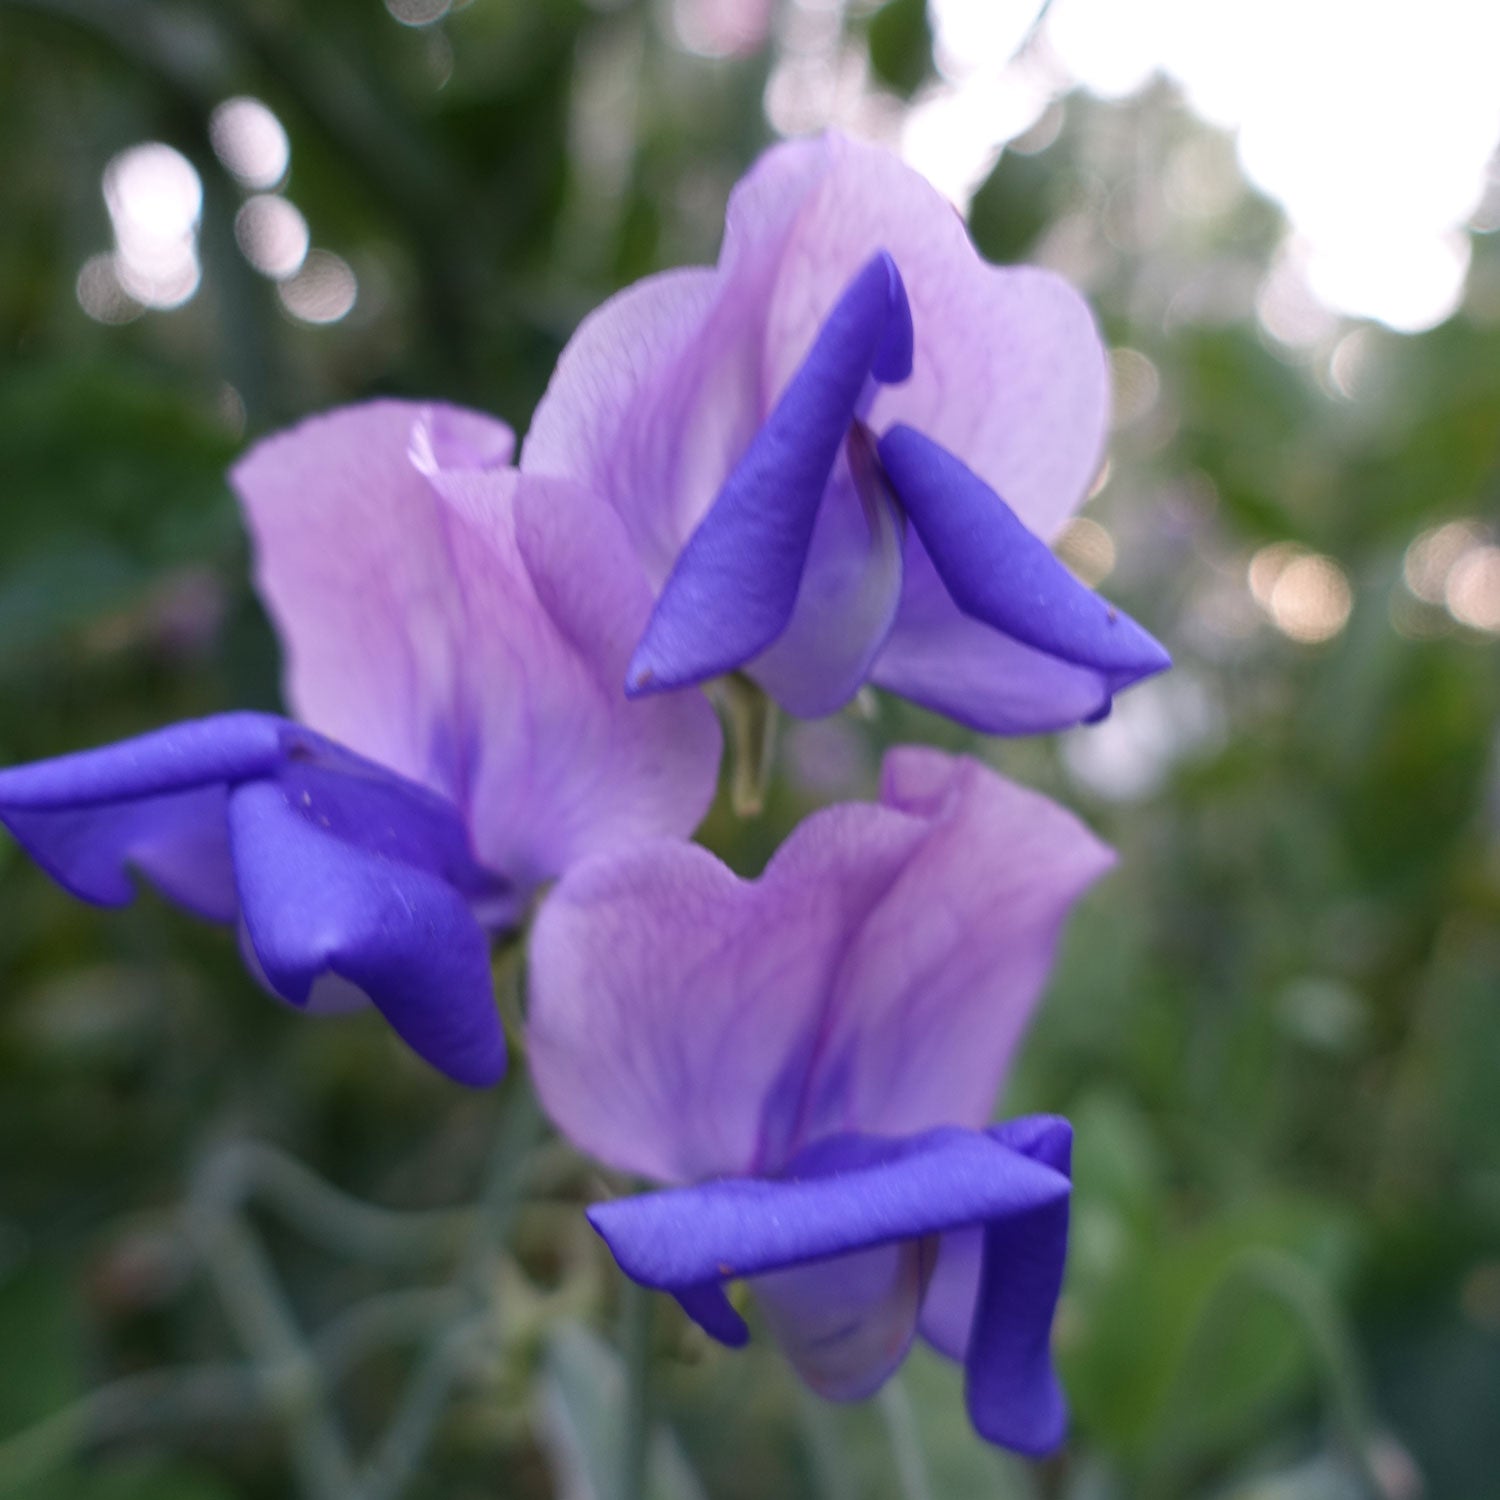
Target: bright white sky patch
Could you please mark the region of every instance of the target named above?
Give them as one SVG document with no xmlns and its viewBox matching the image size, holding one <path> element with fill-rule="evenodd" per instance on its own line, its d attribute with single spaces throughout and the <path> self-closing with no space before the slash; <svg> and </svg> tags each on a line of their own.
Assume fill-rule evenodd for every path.
<svg viewBox="0 0 1500 1500">
<path fill-rule="evenodd" d="M 944 0 L 929 0 L 928 7 L 935 35 L 935 60 L 945 76 L 962 78 L 991 61 L 1011 58 L 1023 40 L 1039 11 L 1037 0 Z"/>
<path fill-rule="evenodd" d="M 1039 0 L 928 0 L 934 31 L 934 58 L 945 81 L 916 99 L 903 120 L 901 155 L 960 207 L 964 207 L 993 167 L 1002 144 L 1029 130 L 1067 81 L 1044 62 L 1028 56 L 1012 61 L 1039 12 Z"/>
<path fill-rule="evenodd" d="M 961 203 L 974 191 L 1002 143 L 1027 128 L 1053 93 L 1075 81 L 1101 97 L 1123 97 L 1163 73 L 1176 81 L 1199 116 L 1235 133 L 1245 176 L 1284 207 L 1301 247 L 1301 273 L 1320 302 L 1336 312 L 1377 319 L 1405 332 L 1435 326 L 1458 306 L 1468 265 L 1468 240 L 1461 230 L 1484 196 L 1487 163 L 1500 140 L 1500 5 L 1493 0 L 1424 0 L 1422 6 L 1346 0 L 1055 0 L 1044 23 L 1045 55 L 1005 66 L 1039 10 L 1036 0 L 931 0 L 943 83 L 916 103 L 904 137 L 905 155 Z"/>
<path fill-rule="evenodd" d="M 1306 280 L 1321 302 L 1338 312 L 1378 319 L 1406 332 L 1433 326 L 1451 313 L 1460 299 L 1468 263 L 1468 240 L 1458 232 L 1484 195 L 1487 163 L 1500 138 L 1500 94 L 1494 72 L 1500 53 L 1500 5 L 1469 0 L 1427 0 L 1421 5 L 1373 5 L 1364 0 L 1141 0 L 1125 7 L 1110 0 L 1055 0 L 1046 30 L 1061 63 L 1080 83 L 1103 95 L 1130 91 L 1159 70 L 1175 79 L 1198 114 L 1238 133 L 1240 163 L 1250 181 L 1282 204 L 1307 250 Z"/>
</svg>

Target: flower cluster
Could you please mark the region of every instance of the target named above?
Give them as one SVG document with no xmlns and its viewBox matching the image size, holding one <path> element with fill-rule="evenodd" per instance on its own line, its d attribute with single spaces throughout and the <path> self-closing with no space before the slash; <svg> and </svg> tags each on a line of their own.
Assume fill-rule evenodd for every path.
<svg viewBox="0 0 1500 1500">
<path fill-rule="evenodd" d="M 878 149 L 833 136 L 775 147 L 733 193 L 719 264 L 647 278 L 587 318 L 562 356 L 520 456 L 501 422 L 443 405 L 385 401 L 339 410 L 259 443 L 231 475 L 254 546 L 258 587 L 282 638 L 290 718 L 244 711 L 176 725 L 118 744 L 0 772 L 0 820 L 66 890 L 100 905 L 128 902 L 138 874 L 196 915 L 235 926 L 247 968 L 273 996 L 308 1012 L 373 1004 L 413 1051 L 462 1084 L 492 1085 L 505 1065 L 489 966 L 489 935 L 531 925 L 528 1043 L 535 1088 L 556 1125 L 585 1151 L 662 1189 L 594 1206 L 589 1217 L 628 1276 L 671 1293 L 711 1336 L 734 1345 L 748 1336 L 724 1284 L 748 1280 L 766 1326 L 808 1384 L 836 1400 L 868 1396 L 892 1373 L 917 1334 L 965 1365 L 970 1418 L 985 1438 L 1033 1454 L 1061 1441 L 1065 1415 L 1048 1348 L 1066 1249 L 1070 1129 L 1053 1116 L 988 1124 L 1007 1064 L 1044 985 L 1065 914 L 1111 856 L 1071 815 L 971 760 L 913 747 L 888 753 L 878 803 L 826 807 L 797 827 L 758 880 L 743 881 L 690 838 L 715 795 L 722 737 L 703 682 L 737 672 L 794 715 L 831 714 L 869 682 L 992 734 L 1049 731 L 1102 717 L 1115 693 L 1168 664 L 1153 638 L 1074 579 L 1046 545 L 1093 479 L 1107 422 L 1107 363 L 1087 307 L 1065 283 L 1043 271 L 989 267 L 929 185 Z"/>
</svg>

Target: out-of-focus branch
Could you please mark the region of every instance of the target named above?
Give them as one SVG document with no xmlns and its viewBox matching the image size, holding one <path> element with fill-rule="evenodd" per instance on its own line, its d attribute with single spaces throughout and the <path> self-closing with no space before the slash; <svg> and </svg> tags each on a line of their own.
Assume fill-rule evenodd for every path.
<svg viewBox="0 0 1500 1500">
<path fill-rule="evenodd" d="M 205 1167 L 201 1180 L 214 1197 L 237 1203 L 255 1198 L 276 1211 L 313 1243 L 350 1259 L 389 1265 L 422 1264 L 461 1251 L 475 1227 L 475 1212 L 468 1208 L 397 1212 L 369 1204 L 329 1184 L 303 1164 L 274 1147 L 258 1142 L 240 1141 L 221 1146 Z"/>
<path fill-rule="evenodd" d="M 257 1239 L 237 1214 L 201 1225 L 199 1237 L 204 1259 L 219 1296 L 244 1347 L 250 1355 L 267 1400 L 287 1428 L 293 1461 L 303 1493 L 311 1500 L 349 1500 L 354 1476 L 353 1459 L 328 1403 L 327 1381 L 315 1362 Z"/>
<path fill-rule="evenodd" d="M 148 1372 L 123 1378 L 94 1390 L 72 1404 L 0 1442 L 0 1496 L 25 1491 L 87 1447 L 144 1432 L 203 1424 L 260 1423 L 266 1415 L 261 1386 L 253 1371 L 241 1364 L 223 1363 Z"/>
</svg>

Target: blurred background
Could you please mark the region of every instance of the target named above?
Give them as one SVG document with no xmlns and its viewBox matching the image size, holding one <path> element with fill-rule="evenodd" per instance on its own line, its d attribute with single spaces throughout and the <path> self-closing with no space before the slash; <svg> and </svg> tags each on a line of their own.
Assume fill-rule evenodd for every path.
<svg viewBox="0 0 1500 1500">
<path fill-rule="evenodd" d="M 1475 0 L 1361 6 L 1324 0 L 864 0 L 248 0 L 239 4 L 0 0 L 0 761 L 32 759 L 230 706 L 277 707 L 277 646 L 253 596 L 225 468 L 248 440 L 309 410 L 382 392 L 463 400 L 525 427 L 559 348 L 591 305 L 653 268 L 714 258 L 727 190 L 767 141 L 833 124 L 897 148 L 957 202 L 986 256 L 1056 266 L 1090 295 L 1113 349 L 1116 433 L 1095 497 L 1058 543 L 1067 561 L 1171 645 L 1177 670 L 1124 698 L 1105 725 L 1034 743 L 982 742 L 896 703 L 786 732 L 766 819 L 745 825 L 718 808 L 703 837 L 747 871 L 817 802 L 871 792 L 881 745 L 918 736 L 971 750 L 1077 808 L 1121 851 L 1121 870 L 1082 907 L 1004 1106 L 1067 1112 L 1079 1131 L 1074 1246 L 1057 1339 L 1076 1418 L 1068 1454 L 1040 1470 L 997 1456 L 968 1431 L 956 1371 L 921 1355 L 880 1404 L 841 1410 L 808 1403 L 763 1341 L 740 1356 L 710 1348 L 667 1306 L 657 1316 L 658 1496 L 884 1498 L 1500 1497 L 1500 669 L 1500 8 Z M 74 905 L 4 842 L 0 858 L 0 1494 L 82 1500 L 610 1498 L 619 1373 L 610 1353 L 615 1282 L 576 1208 L 600 1187 L 587 1166 L 537 1133 L 515 1088 L 467 1096 L 421 1068 L 372 1020 L 297 1024 L 255 992 L 228 939 L 145 896 L 129 914 Z"/>
</svg>

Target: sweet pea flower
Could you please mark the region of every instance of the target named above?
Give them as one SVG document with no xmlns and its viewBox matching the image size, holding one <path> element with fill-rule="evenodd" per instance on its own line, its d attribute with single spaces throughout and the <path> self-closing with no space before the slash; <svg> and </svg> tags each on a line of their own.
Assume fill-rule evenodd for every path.
<svg viewBox="0 0 1500 1500">
<path fill-rule="evenodd" d="M 1060 1442 L 1066 1413 L 1049 1357 L 1049 1332 L 1066 1256 L 1070 1130 L 1063 1120 L 1040 1116 L 989 1127 L 996 1091 L 1045 980 L 1068 907 L 1111 862 L 1111 854 L 1066 811 L 969 760 L 905 747 L 887 754 L 879 803 L 825 808 L 798 826 L 758 880 L 741 880 L 703 848 L 659 840 L 574 867 L 545 900 L 532 933 L 528 1059 L 545 1109 L 576 1145 L 617 1170 L 670 1186 L 663 1191 L 596 1204 L 588 1214 L 627 1276 L 673 1294 L 709 1335 L 734 1346 L 749 1335 L 723 1284 L 746 1277 L 778 1343 L 813 1390 L 837 1400 L 868 1396 L 897 1368 L 916 1333 L 965 1366 L 970 1419 L 986 1439 L 1035 1454 Z"/>
<path fill-rule="evenodd" d="M 627 691 L 644 695 L 743 669 L 790 712 L 809 717 L 836 711 L 868 681 L 989 733 L 1032 733 L 1103 717 L 1115 693 L 1170 663 L 1148 633 L 1076 581 L 1045 545 L 1081 501 L 1098 469 L 1108 418 L 1108 363 L 1088 307 L 1065 281 L 1039 268 L 997 268 L 981 260 L 953 209 L 925 180 L 883 150 L 831 134 L 771 148 L 732 193 L 718 266 L 673 270 L 638 282 L 585 320 L 564 352 L 523 447 L 524 470 L 577 478 L 613 503 L 660 597 L 628 670 Z"/>
<path fill-rule="evenodd" d="M 720 744 L 712 709 L 690 695 L 631 705 L 618 690 L 630 640 L 649 615 L 650 592 L 611 509 L 572 483 L 521 475 L 511 464 L 513 434 L 497 420 L 452 407 L 382 401 L 322 415 L 256 445 L 231 474 L 254 545 L 258 588 L 284 643 L 286 696 L 301 722 L 261 713 L 230 713 L 179 724 L 110 746 L 0 771 L 0 817 L 36 861 L 77 898 L 107 906 L 130 901 L 136 872 L 197 916 L 238 926 L 247 966 L 278 998 L 313 1011 L 372 1002 L 414 1052 L 458 1081 L 480 1087 L 499 1078 L 505 1058 L 490 976 L 487 932 L 515 924 L 537 886 L 581 858 L 653 834 L 690 834 L 713 796 Z"/>
</svg>

